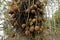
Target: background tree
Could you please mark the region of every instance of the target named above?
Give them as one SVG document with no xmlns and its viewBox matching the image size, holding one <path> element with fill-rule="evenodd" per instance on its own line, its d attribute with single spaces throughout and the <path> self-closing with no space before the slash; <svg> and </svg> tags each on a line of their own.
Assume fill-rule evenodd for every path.
<svg viewBox="0 0 60 40">
<path fill-rule="evenodd" d="M 57 10 L 55 14 L 56 26 L 59 27 L 60 25 L 60 20 L 59 22 L 60 18 L 60 9 L 58 10 Z"/>
</svg>

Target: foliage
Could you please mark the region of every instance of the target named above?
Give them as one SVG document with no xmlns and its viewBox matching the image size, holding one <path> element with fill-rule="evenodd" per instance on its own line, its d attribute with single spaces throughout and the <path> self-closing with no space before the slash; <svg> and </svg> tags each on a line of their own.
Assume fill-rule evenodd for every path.
<svg viewBox="0 0 60 40">
<path fill-rule="evenodd" d="M 60 26 L 60 9 L 58 11 L 57 10 L 55 14 L 56 26 Z"/>
</svg>

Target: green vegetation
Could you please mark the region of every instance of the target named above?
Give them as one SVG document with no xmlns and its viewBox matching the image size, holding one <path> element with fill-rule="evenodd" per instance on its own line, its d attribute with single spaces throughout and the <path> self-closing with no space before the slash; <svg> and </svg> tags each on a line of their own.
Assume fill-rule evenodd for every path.
<svg viewBox="0 0 60 40">
<path fill-rule="evenodd" d="M 60 25 L 60 9 L 58 11 L 57 10 L 55 14 L 56 26 L 59 27 Z"/>
</svg>

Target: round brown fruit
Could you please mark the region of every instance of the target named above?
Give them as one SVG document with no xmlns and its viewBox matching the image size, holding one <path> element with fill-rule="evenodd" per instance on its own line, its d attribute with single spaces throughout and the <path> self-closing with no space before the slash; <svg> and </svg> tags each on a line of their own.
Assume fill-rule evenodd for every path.
<svg viewBox="0 0 60 40">
<path fill-rule="evenodd" d="M 26 9 L 25 13 L 29 13 L 30 11 L 30 9 Z"/>
<path fill-rule="evenodd" d="M 34 5 L 35 8 L 37 8 L 37 5 Z"/>
<path fill-rule="evenodd" d="M 37 9 L 37 5 L 34 5 L 34 8 Z"/>
<path fill-rule="evenodd" d="M 37 9 L 37 5 L 33 5 L 29 8 L 32 10 L 33 9 Z"/>
<path fill-rule="evenodd" d="M 40 32 L 43 32 L 43 30 L 44 29 L 40 28 Z"/>
<path fill-rule="evenodd" d="M 34 26 L 31 26 L 30 28 L 30 32 L 33 32 L 34 30 Z"/>
<path fill-rule="evenodd" d="M 39 15 L 38 21 L 41 21 L 42 19 Z"/>
<path fill-rule="evenodd" d="M 35 16 L 35 18 L 38 18 L 38 16 Z"/>
<path fill-rule="evenodd" d="M 46 0 L 42 1 L 46 4 L 47 4 L 48 0 Z"/>
<path fill-rule="evenodd" d="M 25 32 L 25 36 L 26 34 L 28 36 L 30 33 L 30 31 L 26 30 Z"/>
<path fill-rule="evenodd" d="M 25 28 L 26 26 L 26 24 L 22 24 L 22 28 Z"/>
<path fill-rule="evenodd" d="M 14 11 L 18 10 L 18 6 L 14 5 L 12 5 L 11 7 L 10 5 L 10 10 Z"/>
<path fill-rule="evenodd" d="M 42 2 L 38 1 L 37 0 L 36 5 L 40 5 L 41 3 Z"/>
<path fill-rule="evenodd" d="M 29 8 L 32 9 L 34 8 L 34 5 L 33 5 Z"/>
<path fill-rule="evenodd" d="M 43 29 L 43 26 L 40 27 Z"/>
<path fill-rule="evenodd" d="M 32 21 L 33 23 L 37 21 L 36 20 L 35 17 Z"/>
<path fill-rule="evenodd" d="M 30 18 L 29 21 L 30 22 L 33 20 Z"/>
<path fill-rule="evenodd" d="M 14 5 L 13 8 L 14 6 L 14 10 L 18 10 L 18 6 Z"/>
<path fill-rule="evenodd" d="M 15 21 L 14 26 L 17 26 L 19 24 L 16 22 Z"/>
<path fill-rule="evenodd" d="M 46 20 L 46 18 L 41 19 L 45 22 Z"/>
<path fill-rule="evenodd" d="M 39 26 L 35 26 L 35 30 L 38 31 L 40 30 L 40 27 Z"/>
<path fill-rule="evenodd" d="M 30 22 L 30 25 L 33 25 L 33 22 Z"/>
<path fill-rule="evenodd" d="M 16 14 L 12 14 L 12 17 L 15 18 L 16 16 Z"/>
<path fill-rule="evenodd" d="M 35 10 L 31 10 L 31 13 L 35 14 L 37 12 Z"/>
</svg>

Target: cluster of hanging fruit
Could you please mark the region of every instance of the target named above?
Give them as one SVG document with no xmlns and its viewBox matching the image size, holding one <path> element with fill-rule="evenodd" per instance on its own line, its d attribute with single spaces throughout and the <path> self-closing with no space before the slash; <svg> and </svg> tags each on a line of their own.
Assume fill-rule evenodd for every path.
<svg viewBox="0 0 60 40">
<path fill-rule="evenodd" d="M 11 19 L 11 23 L 15 29 L 20 31 L 20 34 L 22 32 L 26 35 L 31 35 L 36 33 L 37 32 L 41 32 L 39 33 L 43 32 L 43 22 L 47 20 L 44 18 L 44 4 L 38 0 L 13 0 L 13 3 L 10 3 L 9 7 L 10 7 L 9 11 L 9 15 L 10 13 L 13 19 L 12 21 Z"/>
</svg>

